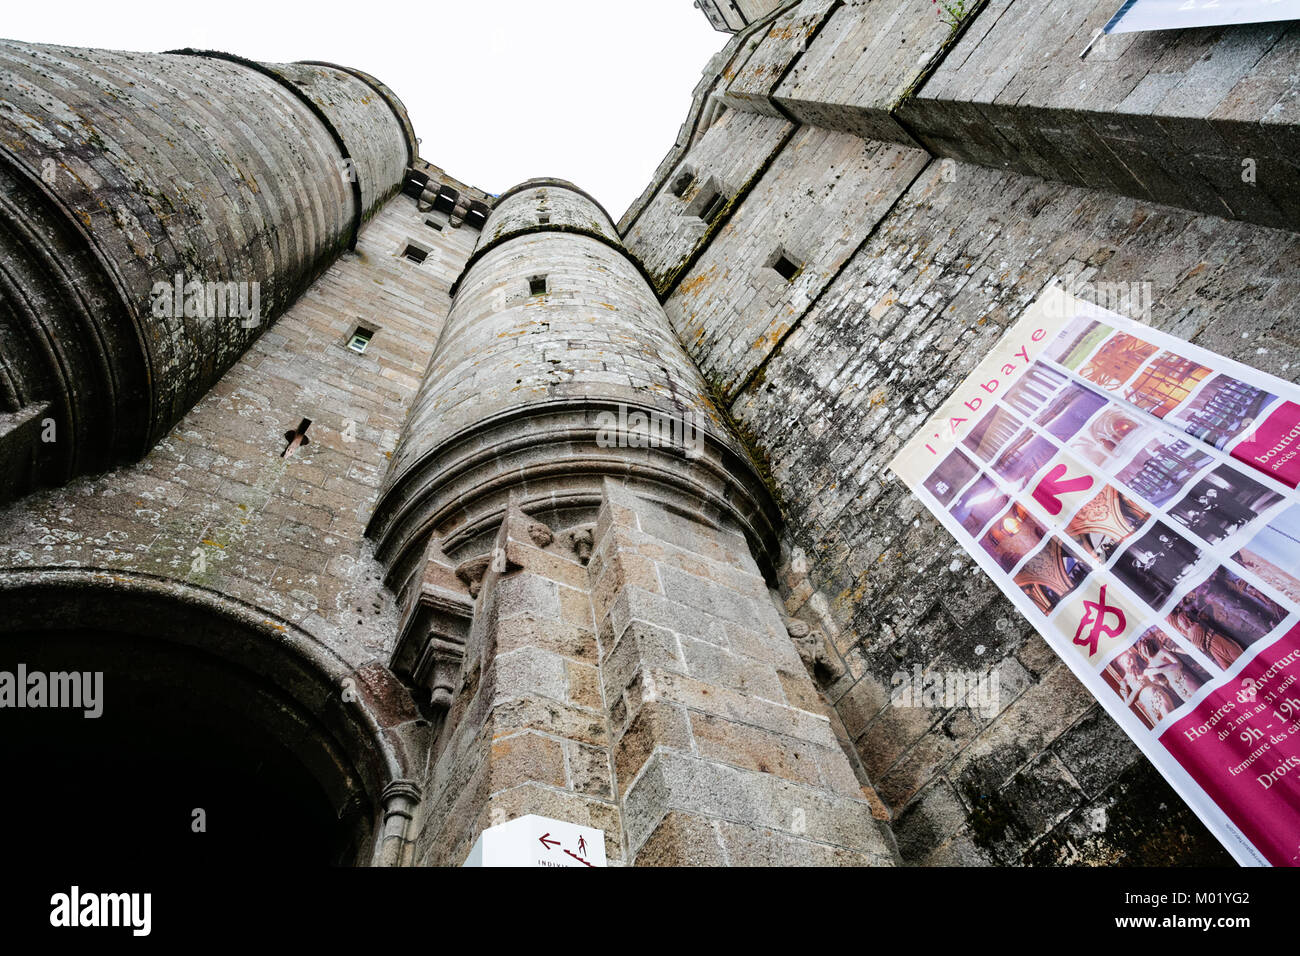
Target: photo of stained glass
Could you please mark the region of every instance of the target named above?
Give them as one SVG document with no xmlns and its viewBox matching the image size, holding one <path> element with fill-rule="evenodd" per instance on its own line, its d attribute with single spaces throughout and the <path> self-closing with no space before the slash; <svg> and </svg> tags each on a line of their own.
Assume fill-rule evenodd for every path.
<svg viewBox="0 0 1300 956">
<path fill-rule="evenodd" d="M 1181 404 L 1198 384 L 1210 374 L 1210 370 L 1194 361 L 1186 359 L 1170 351 L 1164 351 L 1145 367 L 1125 390 L 1125 396 L 1130 403 L 1162 419 Z"/>
<path fill-rule="evenodd" d="M 1157 351 L 1157 347 L 1129 333 L 1118 333 L 1105 342 L 1090 359 L 1079 368 L 1079 374 L 1109 392 L 1118 389 L 1134 375 Z"/>
</svg>

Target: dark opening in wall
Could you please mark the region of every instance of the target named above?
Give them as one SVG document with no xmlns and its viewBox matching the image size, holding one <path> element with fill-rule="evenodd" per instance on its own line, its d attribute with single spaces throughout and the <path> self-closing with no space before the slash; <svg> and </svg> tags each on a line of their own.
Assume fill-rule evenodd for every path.
<svg viewBox="0 0 1300 956">
<path fill-rule="evenodd" d="M 347 348 L 359 354 L 365 353 L 372 339 L 374 334 L 373 330 L 358 326 L 349 339 L 347 344 Z"/>
<path fill-rule="evenodd" d="M 685 215 L 695 217 L 710 225 L 716 222 L 729 200 L 728 191 L 724 185 L 711 176 L 700 185 L 695 196 L 685 211 Z"/>
<path fill-rule="evenodd" d="M 76 827 L 12 826 L 5 834 L 6 851 L 34 860 L 52 852 L 73 871 L 115 859 L 168 868 L 190 865 L 222 871 L 243 865 L 271 846 L 300 866 L 354 865 L 370 861 L 372 807 L 358 787 L 351 800 L 337 788 L 354 774 L 321 716 L 294 704 L 272 676 L 253 673 L 221 657 L 158 638 L 89 629 L 6 633 L 0 649 L 0 669 L 12 674 L 20 661 L 36 672 L 102 673 L 102 714 L 86 720 L 81 709 L 6 709 L 0 752 L 5 767 L 22 768 L 36 781 L 75 781 L 94 797 L 78 802 Z M 32 819 L 32 788 L 9 786 L 0 795 L 0 811 L 6 820 Z M 195 832 L 196 808 L 201 808 L 206 831 Z M 122 629 L 143 626 L 122 613 Z M 61 606 L 76 615 L 76 604 L 71 600 Z"/>
<path fill-rule="evenodd" d="M 726 203 L 726 198 L 720 193 L 713 193 L 703 206 L 700 216 L 705 222 L 711 224 L 716 221 Z"/>
<path fill-rule="evenodd" d="M 670 190 L 674 196 L 682 199 L 696 181 L 696 175 L 693 170 L 686 168 L 681 171 L 673 181 Z"/>
<path fill-rule="evenodd" d="M 409 242 L 405 247 L 402 253 L 403 257 L 417 264 L 423 263 L 428 258 L 428 252 Z"/>
<path fill-rule="evenodd" d="M 787 254 L 783 252 L 779 252 L 775 261 L 772 266 L 779 275 L 788 282 L 793 281 L 798 274 L 802 271 L 802 264 L 794 260 Z"/>
<path fill-rule="evenodd" d="M 550 213 L 541 213 L 538 218 L 539 224 L 542 225 L 547 225 L 551 224 L 552 219 Z"/>
<path fill-rule="evenodd" d="M 440 232 L 443 231 L 444 227 L 441 223 L 431 218 L 425 219 L 425 224 Z"/>
<path fill-rule="evenodd" d="M 311 440 L 306 433 L 312 423 L 310 419 L 303 418 L 296 429 L 292 429 L 285 432 L 284 436 L 286 443 L 286 447 L 281 453 L 282 458 L 291 457 L 299 448 L 310 444 Z"/>
<path fill-rule="evenodd" d="M 490 210 L 486 204 L 476 200 L 470 203 L 468 211 L 464 218 L 465 224 L 476 230 L 481 230 L 486 223 Z"/>
<path fill-rule="evenodd" d="M 429 178 L 428 174 L 417 170 L 408 169 L 406 177 L 403 186 L 403 192 L 407 195 L 414 197 L 418 200 L 427 186 Z"/>
<path fill-rule="evenodd" d="M 542 295 L 548 293 L 548 277 L 543 275 L 529 277 L 530 295 Z"/>
<path fill-rule="evenodd" d="M 444 184 L 440 188 L 433 207 L 437 211 L 449 215 L 455 210 L 459 196 L 458 190 Z"/>
</svg>

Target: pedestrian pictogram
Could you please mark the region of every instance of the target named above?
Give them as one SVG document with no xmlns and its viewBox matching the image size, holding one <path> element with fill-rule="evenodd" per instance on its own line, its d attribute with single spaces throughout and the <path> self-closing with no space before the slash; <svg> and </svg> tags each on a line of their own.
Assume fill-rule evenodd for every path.
<svg viewBox="0 0 1300 956">
<path fill-rule="evenodd" d="M 604 832 L 598 828 L 532 815 L 527 815 L 483 830 L 471 850 L 465 866 L 579 867 L 597 868 L 606 866 Z"/>
</svg>

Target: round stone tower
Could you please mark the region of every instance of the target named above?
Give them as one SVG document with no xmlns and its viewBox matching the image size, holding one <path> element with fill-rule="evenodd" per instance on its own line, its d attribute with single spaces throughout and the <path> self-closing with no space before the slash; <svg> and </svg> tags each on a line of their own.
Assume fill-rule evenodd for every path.
<svg viewBox="0 0 1300 956">
<path fill-rule="evenodd" d="M 706 383 L 677 339 L 643 272 L 622 246 L 610 217 L 596 201 L 569 182 L 531 179 L 501 196 L 454 291 L 455 298 L 441 339 L 406 424 L 370 529 L 398 587 L 416 570 L 430 538 L 456 564 L 487 553 L 513 496 L 524 511 L 556 529 L 572 529 L 595 519 L 604 480 L 612 477 L 672 506 L 743 530 L 758 556 L 769 551 L 776 516 L 767 492 L 712 402 Z"/>
<path fill-rule="evenodd" d="M 341 253 L 353 245 L 362 222 L 398 189 L 416 146 L 404 108 L 388 89 L 363 73 L 323 64 L 259 64 L 218 53 L 139 54 L 0 41 L 0 441 L 0 499 L 139 457 L 202 396 L 263 330 Z"/>
</svg>

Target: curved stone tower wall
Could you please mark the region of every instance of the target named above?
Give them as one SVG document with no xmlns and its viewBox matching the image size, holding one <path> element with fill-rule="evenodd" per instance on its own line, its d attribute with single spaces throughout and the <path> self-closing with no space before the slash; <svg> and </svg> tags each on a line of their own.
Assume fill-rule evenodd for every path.
<svg viewBox="0 0 1300 956">
<path fill-rule="evenodd" d="M 673 333 L 662 308 L 635 264 L 622 249 L 608 215 L 574 186 L 550 181 L 530 183 L 504 194 L 487 222 L 478 246 L 458 284 L 448 323 L 406 423 L 371 530 L 380 540 L 380 553 L 404 576 L 432 533 L 449 555 L 464 557 L 489 548 L 513 490 L 530 513 L 544 513 L 548 520 L 592 519 L 600 502 L 602 477 L 616 475 L 650 482 L 664 493 L 706 502 L 719 513 L 730 510 L 756 544 L 771 538 L 771 515 L 763 513 L 765 493 L 744 461 L 742 451 L 716 412 L 703 379 Z M 634 431 L 642 413 L 669 447 L 637 447 L 617 434 L 620 427 Z M 602 446 L 602 423 L 617 423 Z"/>
<path fill-rule="evenodd" d="M 413 854 L 418 863 L 461 864 L 484 828 L 530 812 L 601 828 L 609 858 L 638 864 L 808 861 L 888 864 L 894 853 L 862 793 L 764 577 L 776 533 L 774 504 L 738 440 L 716 410 L 707 386 L 675 334 L 644 273 L 618 242 L 608 215 L 572 184 L 552 180 L 528 182 L 501 196 L 457 285 L 446 327 L 405 427 L 370 528 L 403 614 L 392 670 L 410 682 L 437 732 Z"/>
<path fill-rule="evenodd" d="M 555 231 L 573 230 L 608 239 L 621 247 L 621 239 L 608 214 L 598 202 L 574 185 L 556 180 L 539 179 L 526 182 L 504 193 L 498 199 L 480 240 L 479 251 L 486 251 L 505 238 L 533 230 L 548 229 Z"/>
<path fill-rule="evenodd" d="M 398 189 L 413 146 L 399 101 L 357 74 L 329 66 L 294 64 L 263 66 L 221 54 L 142 54 L 0 41 L 0 272 L 0 409 L 7 462 L 0 498 L 140 457 L 339 254 L 353 245 L 361 223 Z"/>
</svg>

